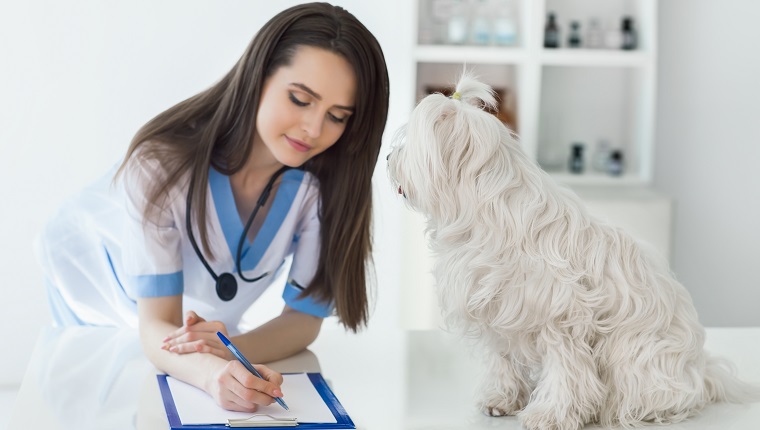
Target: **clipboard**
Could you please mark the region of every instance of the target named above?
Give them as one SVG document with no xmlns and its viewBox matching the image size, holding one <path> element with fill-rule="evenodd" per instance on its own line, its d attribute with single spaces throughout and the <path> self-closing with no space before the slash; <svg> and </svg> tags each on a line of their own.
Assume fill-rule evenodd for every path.
<svg viewBox="0 0 760 430">
<path fill-rule="evenodd" d="M 336 420 L 336 423 L 303 422 L 299 421 L 293 428 L 298 429 L 356 429 L 355 425 L 320 373 L 306 373 L 306 375 Z M 168 375 L 164 374 L 158 374 L 157 379 L 170 427 L 173 430 L 188 430 L 223 429 L 228 430 L 232 428 L 228 423 L 208 424 L 183 424 L 181 420 L 167 379 Z M 280 429 L 287 428 L 281 424 L 272 426 L 256 426 L 250 428 L 263 429 Z"/>
</svg>

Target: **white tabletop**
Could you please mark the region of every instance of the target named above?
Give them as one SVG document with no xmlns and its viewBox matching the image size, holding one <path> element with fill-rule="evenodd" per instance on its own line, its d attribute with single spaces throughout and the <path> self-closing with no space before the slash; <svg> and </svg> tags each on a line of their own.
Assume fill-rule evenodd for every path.
<svg viewBox="0 0 760 430">
<path fill-rule="evenodd" d="M 479 413 L 474 405 L 474 391 L 477 387 L 479 363 L 464 343 L 440 331 L 370 330 L 359 335 L 349 334 L 335 327 L 326 327 L 309 350 L 293 358 L 272 364 L 280 372 L 321 371 L 359 429 L 521 429 L 515 417 L 492 418 Z M 75 328 L 63 330 L 48 329 L 42 332 L 20 390 L 8 429 L 167 429 L 168 425 L 155 378 L 156 371 L 142 354 L 136 332 L 131 330 L 98 328 Z M 760 328 L 708 329 L 707 349 L 735 361 L 741 378 L 760 383 Z M 740 430 L 760 428 L 760 404 L 742 405 L 720 404 L 710 406 L 700 416 L 667 429 Z"/>
</svg>

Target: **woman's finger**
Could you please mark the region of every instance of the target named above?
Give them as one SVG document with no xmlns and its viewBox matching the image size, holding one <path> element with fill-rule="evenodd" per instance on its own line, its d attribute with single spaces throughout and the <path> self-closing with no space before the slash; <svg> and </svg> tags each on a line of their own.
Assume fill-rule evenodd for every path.
<svg viewBox="0 0 760 430">
<path fill-rule="evenodd" d="M 190 310 L 185 313 L 184 321 L 184 325 L 187 326 L 191 326 L 199 322 L 205 322 L 206 320 L 199 316 L 194 312 L 194 311 Z"/>
<path fill-rule="evenodd" d="M 268 405 L 274 402 L 274 397 L 282 397 L 280 385 L 257 377 L 250 372 L 238 361 L 230 361 L 228 364 L 230 373 L 239 383 L 244 390 L 237 388 L 236 394 L 247 400 L 253 401 L 258 404 Z"/>
<path fill-rule="evenodd" d="M 217 377 L 217 385 L 216 392 L 214 396 L 221 407 L 228 410 L 247 412 L 254 412 L 258 406 L 255 402 L 248 400 L 236 393 L 236 391 L 241 392 L 240 388 L 240 384 L 230 373 L 230 367 L 228 363 Z"/>
<path fill-rule="evenodd" d="M 219 338 L 215 336 L 217 331 L 221 332 L 227 336 L 227 332 L 225 324 L 219 321 L 206 321 L 200 317 L 199 320 L 194 320 L 195 322 L 191 325 L 184 325 L 171 333 L 162 341 L 167 342 L 178 339 L 190 333 L 209 333 L 213 335 L 215 340 Z"/>
<path fill-rule="evenodd" d="M 254 365 L 254 368 L 268 381 L 280 387 L 283 382 L 283 378 L 281 374 L 271 369 L 264 365 Z"/>
<path fill-rule="evenodd" d="M 190 310 L 185 313 L 183 320 L 183 326 L 170 333 L 164 338 L 164 342 L 178 337 L 188 332 L 191 327 L 201 322 L 205 322 L 205 319 L 197 315 L 194 311 Z"/>
</svg>

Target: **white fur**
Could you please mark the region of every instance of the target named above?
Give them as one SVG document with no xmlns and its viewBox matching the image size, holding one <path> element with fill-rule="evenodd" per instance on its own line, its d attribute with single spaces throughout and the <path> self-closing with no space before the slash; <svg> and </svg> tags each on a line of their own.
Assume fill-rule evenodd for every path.
<svg viewBox="0 0 760 430">
<path fill-rule="evenodd" d="M 396 144 L 388 159 L 389 174 L 410 207 L 426 215 L 429 243 L 436 257 L 434 272 L 441 309 L 448 327 L 478 339 L 487 368 L 479 407 L 489 415 L 517 415 L 527 429 L 577 429 L 592 421 L 605 425 L 636 426 L 643 422 L 666 423 L 680 422 L 716 400 L 738 402 L 758 399 L 758 388 L 739 382 L 727 368 L 731 365 L 707 355 L 703 348 L 705 335 L 688 292 L 672 275 L 665 260 L 632 239 L 626 232 L 591 217 L 575 193 L 557 184 L 524 153 L 514 133 L 481 107 L 496 104 L 490 87 L 464 75 L 457 86 L 460 100 L 439 94 L 428 95 L 414 110 L 408 124 L 396 137 Z"/>
</svg>

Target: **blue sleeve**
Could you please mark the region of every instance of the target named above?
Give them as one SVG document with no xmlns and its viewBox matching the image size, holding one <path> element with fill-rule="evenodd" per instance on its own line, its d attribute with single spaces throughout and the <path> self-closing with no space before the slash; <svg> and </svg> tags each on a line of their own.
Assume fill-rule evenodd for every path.
<svg viewBox="0 0 760 430">
<path fill-rule="evenodd" d="M 129 289 L 132 297 L 158 297 L 182 294 L 184 285 L 183 278 L 183 272 L 174 272 L 176 273 L 151 275 L 130 276 L 128 280 Z"/>
<path fill-rule="evenodd" d="M 332 303 L 317 302 L 313 297 L 298 298 L 298 296 L 303 290 L 303 288 L 291 279 L 286 284 L 282 296 L 287 306 L 304 313 L 323 318 L 325 318 L 332 315 L 333 307 Z"/>
</svg>

